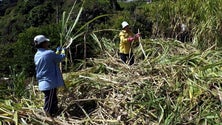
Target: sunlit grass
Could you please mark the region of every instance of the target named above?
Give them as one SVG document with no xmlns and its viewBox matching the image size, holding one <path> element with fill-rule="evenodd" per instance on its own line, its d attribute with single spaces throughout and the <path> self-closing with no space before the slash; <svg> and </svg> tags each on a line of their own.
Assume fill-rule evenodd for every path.
<svg viewBox="0 0 222 125">
<path fill-rule="evenodd" d="M 143 58 L 143 53 L 139 47 L 135 50 L 136 60 L 135 65 L 129 66 L 121 63 L 117 56 L 110 56 L 108 48 L 104 50 L 106 58 L 100 58 L 87 61 L 92 66 L 77 72 L 72 72 L 64 74 L 65 82 L 67 86 L 67 90 L 61 89 L 59 93 L 60 105 L 65 109 L 63 113 L 56 118 L 56 122 L 67 123 L 65 112 L 69 113 L 68 121 L 72 123 L 77 122 L 87 124 L 97 124 L 101 123 L 108 124 L 158 124 L 200 124 L 204 123 L 209 124 L 216 124 L 221 122 L 221 115 L 220 106 L 222 102 L 221 87 L 221 60 L 219 57 L 222 53 L 219 51 L 208 49 L 205 51 L 201 51 L 189 44 L 180 42 L 175 40 L 152 39 L 148 40 L 141 39 L 141 44 L 146 52 L 147 58 Z M 41 114 L 41 105 L 40 103 L 42 98 L 41 94 L 32 82 L 29 91 L 35 93 L 29 98 L 17 98 L 15 102 L 9 99 L 1 102 L 1 110 L 0 117 L 3 122 L 12 124 L 24 122 L 29 123 L 47 124 L 52 122 Z M 84 102 L 88 102 L 93 106 L 90 112 L 83 106 Z M 70 111 L 71 105 L 82 107 L 77 111 Z M 78 112 L 86 117 L 74 118 L 79 115 L 74 112 Z M 104 45 L 106 42 L 102 42 Z"/>
</svg>

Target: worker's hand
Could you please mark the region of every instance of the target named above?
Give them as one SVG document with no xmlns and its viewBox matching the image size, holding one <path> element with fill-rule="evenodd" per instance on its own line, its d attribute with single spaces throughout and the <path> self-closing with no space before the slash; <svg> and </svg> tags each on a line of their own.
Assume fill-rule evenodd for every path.
<svg viewBox="0 0 222 125">
<path fill-rule="evenodd" d="M 60 45 L 59 47 L 56 48 L 56 54 L 59 54 L 61 49 Z"/>
<path fill-rule="evenodd" d="M 65 54 L 65 48 L 62 48 L 61 53 L 61 54 Z"/>
<path fill-rule="evenodd" d="M 127 40 L 129 42 L 131 42 L 135 39 L 133 37 L 129 37 Z"/>
<path fill-rule="evenodd" d="M 56 51 L 60 51 L 62 48 L 60 46 L 56 48 Z"/>
<path fill-rule="evenodd" d="M 138 33 L 134 36 L 137 38 L 139 38 L 140 37 L 140 33 Z"/>
</svg>

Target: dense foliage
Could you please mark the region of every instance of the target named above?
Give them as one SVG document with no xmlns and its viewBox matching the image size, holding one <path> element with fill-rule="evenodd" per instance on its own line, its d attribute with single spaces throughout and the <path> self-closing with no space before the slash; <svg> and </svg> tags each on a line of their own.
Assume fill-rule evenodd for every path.
<svg viewBox="0 0 222 125">
<path fill-rule="evenodd" d="M 127 3 L 123 2 L 119 2 L 119 6 L 123 9 L 117 10 L 114 9 L 115 1 L 102 0 L 94 1 L 86 0 L 84 3 L 84 9 L 78 22 L 78 23 L 73 32 L 75 32 L 88 21 L 98 16 L 105 14 L 113 14 L 107 17 L 100 18 L 90 23 L 87 28 L 83 29 L 89 34 L 93 31 L 107 29 L 116 29 L 116 31 L 104 30 L 103 32 L 96 32 L 97 38 L 104 37 L 110 39 L 114 39 L 114 43 L 119 41 L 116 38 L 120 29 L 120 24 L 123 20 L 127 20 L 130 24 L 134 32 L 138 32 L 139 28 L 143 38 L 173 38 L 178 39 L 184 42 L 191 42 L 201 49 L 205 49 L 211 46 L 215 45 L 216 47 L 220 47 L 222 23 L 221 18 L 221 2 L 218 0 L 204 2 L 195 0 L 183 1 L 173 1 L 169 0 L 163 1 L 153 1 L 150 5 L 143 1 L 141 2 L 133 2 Z M 1 7 L 0 14 L 1 12 L 0 20 L 1 18 L 0 27 L 0 40 L 1 44 L 0 49 L 5 51 L 0 51 L 1 59 L 0 58 L 1 66 L 1 75 L 9 73 L 9 66 L 18 65 L 17 62 L 10 61 L 10 57 L 16 60 L 22 60 L 23 57 L 17 56 L 17 54 L 32 57 L 34 53 L 30 51 L 26 53 L 16 53 L 11 50 L 18 50 L 18 52 L 22 52 L 25 47 L 32 47 L 32 38 L 38 33 L 44 34 L 50 37 L 53 44 L 52 49 L 59 45 L 62 13 L 65 11 L 68 12 L 72 6 L 73 0 L 64 1 L 62 0 L 57 1 L 29 0 L 25 1 L 21 0 L 15 1 L 3 1 L 0 3 Z M 73 53 L 73 58 L 83 58 L 84 53 L 82 49 L 83 45 L 83 37 L 74 41 L 74 45 L 72 47 Z M 30 58 L 28 63 L 26 59 L 19 63 L 24 65 L 18 67 L 21 67 L 25 68 L 28 75 L 30 73 L 28 69 L 32 68 L 33 63 Z M 87 42 L 87 57 L 93 57 L 99 53 L 93 53 L 95 48 L 90 47 L 94 42 Z M 78 6 L 82 4 L 79 0 L 72 15 L 73 19 L 78 12 Z M 19 44 L 19 41 L 26 41 L 31 42 L 26 46 L 19 45 L 21 46 L 14 45 L 14 43 Z M 58 30 L 50 30 L 49 27 L 53 27 Z M 182 32 L 181 25 L 186 26 Z M 91 41 L 91 37 L 87 37 L 87 41 Z M 35 26 L 35 30 L 28 30 Z M 47 30 L 45 32 L 41 29 Z M 18 35 L 23 34 L 25 35 Z"/>
<path fill-rule="evenodd" d="M 114 10 L 109 1 L 104 0 L 92 1 L 89 0 L 84 3 L 84 9 L 81 15 L 79 22 L 73 32 L 75 32 L 88 21 L 98 16 L 105 14 L 114 14 L 107 17 L 100 18 L 89 24 L 84 30 L 89 33 L 93 31 L 105 29 L 120 29 L 120 24 L 123 20 L 127 20 L 131 25 L 134 32 L 138 32 L 139 28 L 143 38 L 159 38 L 157 37 L 166 38 L 175 38 L 185 42 L 192 42 L 200 48 L 203 49 L 213 45 L 220 47 L 221 33 L 221 9 L 219 0 L 205 2 L 197 1 L 172 1 L 168 0 L 163 2 L 161 1 L 155 1 L 151 4 L 146 4 L 146 2 L 132 2 L 128 3 L 120 2 L 120 6 L 124 9 L 122 11 Z M 63 10 L 64 11 L 68 12 L 71 7 L 73 2 L 72 0 L 66 1 L 61 0 L 56 2 L 39 0 L 38 1 L 30 0 L 26 1 L 20 0 L 22 1 L 3 1 L 0 5 L 2 6 L 1 13 L 0 31 L 1 49 L 1 58 L 0 62 L 2 63 L 1 68 L 2 73 L 7 74 L 9 73 L 9 66 L 18 65 L 17 62 L 10 61 L 10 59 L 5 59 L 9 57 L 15 60 L 23 60 L 23 62 L 18 63 L 23 65 L 18 66 L 26 69 L 27 74 L 32 75 L 33 73 L 29 74 L 33 64 L 31 59 L 28 61 L 20 58 L 24 58 L 16 55 L 18 54 L 30 57 L 34 54 L 33 50 L 26 53 L 16 53 L 11 50 L 18 50 L 18 52 L 22 52 L 24 48 L 32 47 L 30 35 L 31 33 L 33 38 L 36 34 L 32 31 L 49 36 L 52 40 L 53 44 L 52 49 L 59 45 L 60 25 Z M 80 39 L 74 41 L 78 48 L 72 46 L 72 49 L 76 51 L 72 58 L 83 58 L 82 43 L 83 37 Z M 100 38 L 101 36 L 111 39 L 115 38 L 118 33 L 114 31 L 104 31 L 95 33 Z M 87 57 L 94 57 L 93 50 L 95 48 L 90 48 L 92 42 L 88 42 L 87 45 L 88 50 Z M 26 41 L 31 42 L 25 46 L 19 45 L 21 46 L 14 45 L 14 43 L 19 44 L 19 41 Z M 76 7 L 73 14 L 74 18 L 78 11 L 78 7 Z M 184 31 L 182 31 L 180 26 L 184 24 L 186 26 Z M 54 29 L 59 29 L 53 31 L 46 28 L 55 27 Z M 28 30 L 33 27 L 37 28 L 36 31 L 32 30 Z M 114 39 L 114 42 L 118 42 L 118 39 Z M 79 3 L 77 6 L 82 4 L 79 0 Z M 47 30 L 45 32 L 41 29 Z M 18 35 L 23 34 L 25 35 Z"/>
</svg>

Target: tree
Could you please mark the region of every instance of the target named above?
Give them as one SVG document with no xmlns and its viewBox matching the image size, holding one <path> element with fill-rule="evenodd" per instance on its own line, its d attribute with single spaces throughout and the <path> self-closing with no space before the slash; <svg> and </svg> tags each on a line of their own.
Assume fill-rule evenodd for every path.
<svg viewBox="0 0 222 125">
<path fill-rule="evenodd" d="M 120 10 L 120 11 L 124 9 L 122 8 L 121 8 L 117 1 L 118 0 L 109 0 L 110 4 L 112 9 L 116 10 Z"/>
<path fill-rule="evenodd" d="M 56 10 L 52 7 L 52 3 L 50 2 L 48 2 L 48 3 L 44 5 L 44 4 L 33 8 L 30 13 L 29 18 L 30 21 L 32 26 L 38 26 L 46 24 L 49 24 L 54 20 L 52 19 L 56 19 L 53 16 L 53 15 L 55 11 Z"/>
</svg>

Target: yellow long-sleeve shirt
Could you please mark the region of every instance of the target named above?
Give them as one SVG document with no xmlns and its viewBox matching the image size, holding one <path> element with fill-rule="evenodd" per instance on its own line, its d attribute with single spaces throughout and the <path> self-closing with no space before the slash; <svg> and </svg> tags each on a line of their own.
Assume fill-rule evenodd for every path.
<svg viewBox="0 0 222 125">
<path fill-rule="evenodd" d="M 130 31 L 131 32 L 126 32 L 126 30 L 122 30 L 119 34 L 120 41 L 119 48 L 119 52 L 125 54 L 129 54 L 131 50 L 132 53 L 131 43 L 132 44 L 130 41 L 129 43 L 127 39 L 130 37 L 133 37 L 135 35 Z"/>
</svg>

